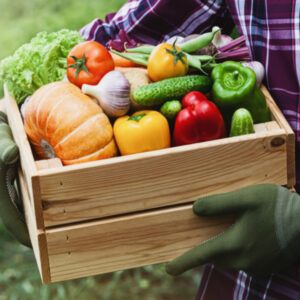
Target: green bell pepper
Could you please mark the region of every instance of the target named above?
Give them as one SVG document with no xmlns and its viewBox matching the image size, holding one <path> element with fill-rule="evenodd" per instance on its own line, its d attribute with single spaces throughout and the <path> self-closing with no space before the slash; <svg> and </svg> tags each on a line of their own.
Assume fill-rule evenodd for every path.
<svg viewBox="0 0 300 300">
<path fill-rule="evenodd" d="M 212 94 L 213 100 L 222 112 L 230 118 L 235 110 L 242 107 L 249 110 L 253 118 L 254 123 L 262 123 L 270 120 L 270 115 L 266 100 L 264 95 L 256 83 L 256 76 L 253 70 L 240 64 L 239 62 L 227 61 L 217 65 L 213 70 L 211 76 L 213 80 Z"/>
</svg>

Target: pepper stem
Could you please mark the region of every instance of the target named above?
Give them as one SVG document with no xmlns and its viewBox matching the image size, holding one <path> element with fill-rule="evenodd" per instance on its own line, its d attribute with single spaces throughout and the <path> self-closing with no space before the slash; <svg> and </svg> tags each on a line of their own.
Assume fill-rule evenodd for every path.
<svg viewBox="0 0 300 300">
<path fill-rule="evenodd" d="M 145 116 L 146 116 L 146 113 L 142 113 L 137 115 L 131 116 L 128 118 L 128 121 L 131 120 L 138 122 L 139 120 Z"/>
<path fill-rule="evenodd" d="M 239 71 L 235 70 L 233 73 L 233 79 L 236 80 L 238 79 L 239 75 Z"/>
</svg>

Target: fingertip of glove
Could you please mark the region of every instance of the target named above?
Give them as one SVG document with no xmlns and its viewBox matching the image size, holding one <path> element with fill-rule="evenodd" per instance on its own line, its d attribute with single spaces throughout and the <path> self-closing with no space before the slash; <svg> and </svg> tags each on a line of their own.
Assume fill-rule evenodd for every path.
<svg viewBox="0 0 300 300">
<path fill-rule="evenodd" d="M 202 213 L 203 213 L 203 201 L 200 199 L 199 199 L 195 201 L 192 208 L 194 213 L 194 214 L 198 215 Z"/>
<path fill-rule="evenodd" d="M 12 144 L 8 146 L 7 147 L 1 154 L 1 160 L 2 160 L 4 164 L 9 165 L 14 163 L 18 160 L 19 156 L 19 150 L 18 146 L 14 143 L 10 143 Z"/>
<path fill-rule="evenodd" d="M 166 273 L 167 273 L 172 276 L 176 276 L 179 275 L 174 268 L 172 263 L 168 263 L 165 265 L 165 269 Z"/>
</svg>

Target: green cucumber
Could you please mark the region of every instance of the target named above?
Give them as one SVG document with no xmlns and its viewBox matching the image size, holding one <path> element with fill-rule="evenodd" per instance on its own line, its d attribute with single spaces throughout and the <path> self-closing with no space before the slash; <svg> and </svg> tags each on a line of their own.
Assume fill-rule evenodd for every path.
<svg viewBox="0 0 300 300">
<path fill-rule="evenodd" d="M 208 76 L 200 75 L 189 75 L 187 76 L 171 78 L 160 81 L 139 87 L 134 91 L 133 96 L 134 101 L 139 104 L 147 106 L 151 106 L 160 105 L 167 101 L 175 99 L 179 99 L 189 92 L 194 91 L 199 91 L 203 93 L 208 92 L 211 88 L 212 84 L 212 80 Z"/>
<path fill-rule="evenodd" d="M 179 112 L 182 108 L 182 105 L 180 101 L 176 100 L 171 100 L 166 102 L 161 106 L 160 111 L 169 121 L 173 121 L 176 117 Z"/>
<path fill-rule="evenodd" d="M 230 136 L 238 136 L 246 134 L 250 134 L 255 132 L 254 130 L 253 119 L 250 112 L 247 109 L 243 108 L 238 108 L 234 113 L 232 117 Z"/>
</svg>

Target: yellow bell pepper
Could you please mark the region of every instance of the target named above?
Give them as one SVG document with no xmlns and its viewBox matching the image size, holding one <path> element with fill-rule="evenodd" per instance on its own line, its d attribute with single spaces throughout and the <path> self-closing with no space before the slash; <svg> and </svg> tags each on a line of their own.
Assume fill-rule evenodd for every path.
<svg viewBox="0 0 300 300">
<path fill-rule="evenodd" d="M 130 116 L 125 116 L 118 118 L 115 122 L 113 127 L 115 139 L 121 155 L 126 155 L 161 149 L 170 147 L 170 131 L 168 121 L 162 114 L 157 111 L 149 110 L 145 110 L 143 111 L 139 111 Z"/>
</svg>

